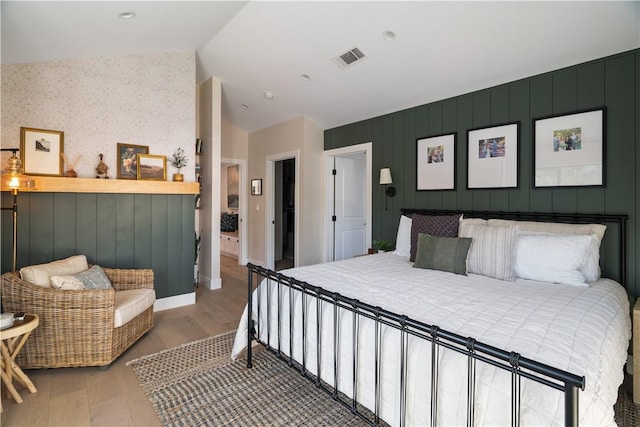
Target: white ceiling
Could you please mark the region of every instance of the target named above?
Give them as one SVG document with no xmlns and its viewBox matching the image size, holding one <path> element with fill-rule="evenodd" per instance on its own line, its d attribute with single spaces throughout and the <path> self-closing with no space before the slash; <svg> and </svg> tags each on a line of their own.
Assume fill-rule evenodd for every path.
<svg viewBox="0 0 640 427">
<path fill-rule="evenodd" d="M 195 1 L 107 1 L 40 2 L 3 0 L 1 4 L 2 22 L 2 63 L 10 63 L 188 50 L 198 51 L 198 83 L 213 75 L 223 83 L 223 116 L 248 133 L 303 115 L 308 116 L 323 129 L 335 127 L 640 47 L 640 1 L 610 2 L 394 2 L 368 1 L 343 2 Z M 368 57 L 343 71 L 333 62 L 333 58 L 357 45 Z M 124 11 L 136 12 L 135 19 L 123 20 L 116 15 Z M 390 30 L 396 33 L 395 41 L 384 40 L 383 33 Z M 268 101 L 263 95 L 268 90 L 275 95 Z M 299 77 L 304 73 L 312 77 L 308 82 Z"/>
</svg>

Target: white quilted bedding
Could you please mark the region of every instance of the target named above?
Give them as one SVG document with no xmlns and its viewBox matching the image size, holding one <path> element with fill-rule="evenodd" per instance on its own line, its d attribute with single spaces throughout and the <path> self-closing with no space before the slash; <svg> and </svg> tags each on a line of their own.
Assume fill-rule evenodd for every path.
<svg viewBox="0 0 640 427">
<path fill-rule="evenodd" d="M 586 390 L 579 392 L 579 417 L 581 425 L 614 425 L 613 405 L 622 380 L 631 330 L 628 298 L 624 289 L 614 281 L 602 279 L 585 288 L 523 280 L 506 282 L 477 275 L 460 276 L 444 272 L 414 268 L 407 258 L 388 253 L 282 271 L 287 275 L 414 319 L 504 349 L 586 378 Z M 440 352 L 438 425 L 466 425 L 466 358 L 448 350 Z M 475 416 L 475 425 L 510 425 L 510 374 L 479 363 L 477 368 Z M 406 423 L 410 425 L 429 425 L 431 345 L 411 338 L 409 344 Z M 562 393 L 522 380 L 521 423 L 525 425 L 562 425 L 564 420 Z M 381 417 L 392 425 L 399 424 L 398 360 L 399 336 L 398 331 L 388 330 L 383 333 Z M 373 408 L 373 327 L 371 321 L 363 320 L 360 324 L 358 375 L 358 397 L 366 407 Z M 338 388 L 348 396 L 352 396 L 351 337 L 352 314 L 341 313 Z M 332 310 L 323 304 L 322 312 L 323 330 L 322 375 L 329 384 L 333 384 Z M 315 325 L 315 302 L 308 298 L 308 321 L 307 368 L 316 373 Z M 294 358 L 301 361 L 300 296 L 296 291 L 294 301 L 294 335 L 298 338 L 293 347 Z M 236 337 L 232 357 L 236 357 L 247 344 L 246 307 Z M 282 336 L 288 337 L 288 294 L 284 293 Z M 266 341 L 265 317 L 267 309 L 261 308 L 261 338 Z M 277 328 L 273 322 L 270 345 L 277 346 Z M 282 351 L 288 355 L 289 347 L 287 338 L 281 341 Z M 274 285 L 271 300 L 276 301 Z"/>
</svg>

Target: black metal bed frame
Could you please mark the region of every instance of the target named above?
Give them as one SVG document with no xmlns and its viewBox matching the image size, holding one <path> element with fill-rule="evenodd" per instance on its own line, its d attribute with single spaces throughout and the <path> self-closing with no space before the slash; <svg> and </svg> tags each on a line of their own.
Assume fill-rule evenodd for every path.
<svg viewBox="0 0 640 427">
<path fill-rule="evenodd" d="M 520 382 L 523 377 L 564 393 L 564 421 L 566 426 L 578 426 L 578 389 L 584 390 L 585 378 L 524 357 L 513 351 L 506 351 L 445 330 L 362 302 L 253 264 L 248 264 L 248 324 L 247 367 L 252 368 L 252 341 L 257 341 L 278 357 L 283 360 L 370 425 L 380 426 L 380 392 L 381 332 L 384 327 L 396 328 L 400 333 L 400 421 L 400 427 L 405 425 L 407 374 L 407 358 L 408 338 L 412 336 L 431 343 L 431 398 L 430 425 L 436 425 L 438 410 L 438 355 L 441 348 L 452 350 L 467 357 L 467 426 L 473 425 L 474 414 L 476 362 L 480 361 L 511 373 L 511 426 L 520 425 Z M 617 224 L 619 228 L 619 282 L 624 286 L 626 282 L 626 215 L 536 213 L 402 209 L 403 214 L 416 213 L 434 215 L 462 213 L 467 217 L 542 221 L 551 222 Z M 358 400 L 358 371 L 356 367 L 360 349 L 358 345 L 359 327 L 361 319 L 369 319 L 375 322 L 375 346 L 374 367 L 375 407 L 363 411 Z M 352 320 L 352 398 L 348 397 L 338 391 L 338 357 L 340 345 L 338 335 L 338 310 L 350 311 Z M 333 306 L 333 387 L 321 379 L 321 355 L 322 343 L 320 306 L 324 302 Z M 283 286 L 289 288 L 289 307 L 293 306 L 293 290 L 301 294 L 302 361 L 296 361 L 293 357 L 293 309 L 288 314 L 282 313 L 281 299 Z M 307 369 L 307 339 L 306 332 L 310 322 L 306 298 L 316 299 L 316 375 Z M 253 291 L 260 286 L 266 286 L 266 300 L 267 338 L 266 343 L 260 340 L 260 322 L 252 321 Z M 280 332 L 284 315 L 289 315 L 289 355 L 285 354 L 280 347 L 284 338 Z M 269 300 L 273 286 L 277 286 L 278 304 L 274 314 Z M 271 346 L 271 321 L 277 321 L 277 346 Z M 264 304 L 261 293 L 257 291 L 257 315 L 260 320 Z"/>
</svg>

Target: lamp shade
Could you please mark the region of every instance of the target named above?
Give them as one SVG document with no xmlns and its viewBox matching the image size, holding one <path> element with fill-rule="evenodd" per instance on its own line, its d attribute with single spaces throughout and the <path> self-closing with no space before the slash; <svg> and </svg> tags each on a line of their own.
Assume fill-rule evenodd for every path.
<svg viewBox="0 0 640 427">
<path fill-rule="evenodd" d="M 383 185 L 384 184 L 392 184 L 392 179 L 391 175 L 390 168 L 382 168 L 380 171 L 380 180 L 379 184 Z"/>
</svg>

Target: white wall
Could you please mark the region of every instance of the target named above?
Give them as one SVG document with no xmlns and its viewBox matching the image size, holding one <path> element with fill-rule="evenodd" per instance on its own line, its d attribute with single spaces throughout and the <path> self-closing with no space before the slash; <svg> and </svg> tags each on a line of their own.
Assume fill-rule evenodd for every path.
<svg viewBox="0 0 640 427">
<path fill-rule="evenodd" d="M 150 154 L 170 156 L 176 148 L 183 147 L 190 163 L 182 170 L 186 181 L 195 181 L 194 164 L 196 126 L 195 119 L 195 51 L 76 60 L 52 61 L 23 64 L 2 64 L 2 107 L 1 144 L 3 148 L 20 147 L 20 127 L 64 131 L 64 153 L 71 160 L 81 156 L 75 169 L 80 177 L 94 177 L 100 153 L 104 154 L 104 161 L 109 167 L 108 175 L 113 179 L 117 176 L 116 150 L 118 142 L 149 146 Z M 168 165 L 167 177 L 175 171 Z M 2 164 L 6 164 L 6 153 L 3 153 Z"/>
</svg>

